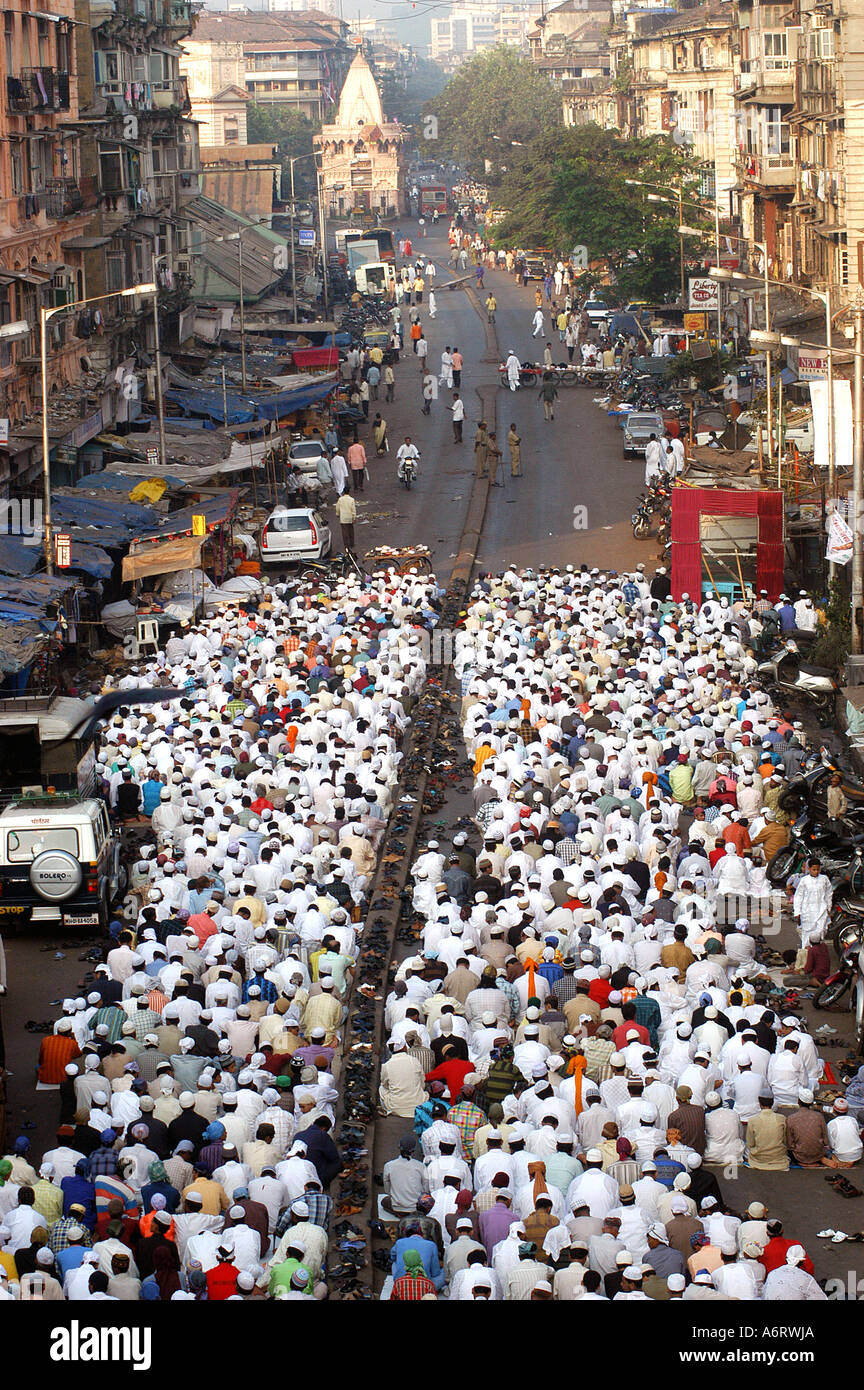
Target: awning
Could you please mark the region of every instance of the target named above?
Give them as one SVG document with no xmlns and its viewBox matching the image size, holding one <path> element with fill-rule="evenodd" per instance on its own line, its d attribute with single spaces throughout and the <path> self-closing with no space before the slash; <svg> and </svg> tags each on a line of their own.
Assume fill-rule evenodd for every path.
<svg viewBox="0 0 864 1390">
<path fill-rule="evenodd" d="M 51 277 L 49 273 L 36 271 L 35 267 L 31 270 L 23 271 L 3 270 L 0 275 L 7 283 L 11 280 L 19 281 L 37 286 L 41 286 L 47 284 Z"/>
<path fill-rule="evenodd" d="M 108 236 L 78 236 L 62 241 L 61 246 L 63 250 L 80 251 L 95 249 L 105 245 L 111 242 L 112 237 Z"/>
<path fill-rule="evenodd" d="M 179 537 L 150 545 L 135 554 L 125 556 L 122 565 L 122 578 L 124 582 L 146 576 L 195 568 L 199 567 L 201 551 L 205 538 L 197 537 Z"/>
</svg>

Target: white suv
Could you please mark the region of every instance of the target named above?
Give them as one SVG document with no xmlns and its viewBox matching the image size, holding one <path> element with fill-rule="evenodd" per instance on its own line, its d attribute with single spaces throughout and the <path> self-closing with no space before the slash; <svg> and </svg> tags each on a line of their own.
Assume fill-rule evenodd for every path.
<svg viewBox="0 0 864 1390">
<path fill-rule="evenodd" d="M 111 905 L 125 890 L 126 873 L 120 862 L 120 843 L 113 833 L 106 809 L 101 800 L 59 796 L 22 797 L 7 805 L 0 814 L 0 921 L 6 928 L 41 923 L 55 923 L 65 928 L 107 928 Z"/>
</svg>

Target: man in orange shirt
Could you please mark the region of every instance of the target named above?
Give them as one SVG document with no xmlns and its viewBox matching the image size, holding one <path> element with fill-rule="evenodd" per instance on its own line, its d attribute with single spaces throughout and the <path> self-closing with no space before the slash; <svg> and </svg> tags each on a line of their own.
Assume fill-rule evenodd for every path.
<svg viewBox="0 0 864 1390">
<path fill-rule="evenodd" d="M 38 1061 L 38 1082 L 48 1085 L 60 1085 L 65 1079 L 65 1067 L 76 1057 L 80 1055 L 80 1049 L 77 1041 L 72 1034 L 71 1019 L 62 1018 L 57 1022 L 57 1032 L 44 1038 L 40 1046 Z"/>
</svg>

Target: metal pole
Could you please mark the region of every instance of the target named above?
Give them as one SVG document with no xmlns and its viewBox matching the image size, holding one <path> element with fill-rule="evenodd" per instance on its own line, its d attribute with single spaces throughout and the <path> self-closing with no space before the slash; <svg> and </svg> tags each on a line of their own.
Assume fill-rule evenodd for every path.
<svg viewBox="0 0 864 1390">
<path fill-rule="evenodd" d="M 864 308 L 858 307 L 855 311 L 855 368 L 854 391 L 853 454 L 853 520 L 852 624 L 851 645 L 853 653 L 860 654 L 864 648 L 864 555 L 862 551 L 862 500 L 864 496 Z"/>
<path fill-rule="evenodd" d="M 678 198 L 679 222 L 679 244 L 680 264 L 681 296 L 682 310 L 686 311 L 687 307 L 685 274 L 685 263 L 684 240 L 680 233 L 680 229 L 683 224 L 683 185 L 679 184 L 677 188 Z"/>
<path fill-rule="evenodd" d="M 289 162 L 290 170 L 290 244 L 292 287 L 293 313 L 294 324 L 298 323 L 295 245 L 295 229 L 294 225 L 295 209 L 295 198 L 294 169 L 295 159 L 291 158 Z"/>
<path fill-rule="evenodd" d="M 834 383 L 832 336 L 831 293 L 828 285 L 824 297 L 826 329 L 827 370 L 828 418 L 827 442 L 828 446 L 828 467 L 829 489 L 832 502 L 836 500 L 835 440 Z M 834 561 L 829 564 L 829 582 L 838 578 L 838 567 Z"/>
<path fill-rule="evenodd" d="M 772 378 L 770 349 L 766 349 L 767 424 L 768 458 L 768 466 L 769 476 L 773 475 L 774 448 L 773 435 Z M 763 257 L 766 331 L 770 332 L 770 290 L 768 270 L 768 249 L 766 241 L 761 247 Z"/>
<path fill-rule="evenodd" d="M 831 290 L 828 286 L 824 295 L 826 331 L 827 367 L 827 385 L 829 406 L 828 413 L 828 475 L 832 500 L 835 496 L 836 487 L 835 452 L 834 382 L 832 334 Z"/>
<path fill-rule="evenodd" d="M 153 295 L 153 312 L 155 347 L 155 356 L 156 378 L 155 382 L 159 437 L 160 459 L 160 467 L 165 468 L 167 456 L 165 440 L 164 406 L 162 384 L 161 346 L 160 339 L 158 295 L 158 284 L 156 277 L 156 259 L 155 252 L 151 254 L 151 273 L 153 282 L 157 288 Z"/>
<path fill-rule="evenodd" d="M 715 220 L 715 252 L 717 269 L 720 269 L 720 211 L 716 196 L 716 182 L 715 184 L 715 198 L 714 202 Z M 717 286 L 718 295 L 717 312 L 717 348 L 719 357 L 722 340 L 722 310 L 721 306 L 722 284 L 718 279 Z"/>
<path fill-rule="evenodd" d="M 329 321 L 329 304 L 326 237 L 324 202 L 324 188 L 322 171 L 316 167 L 319 209 L 319 220 L 321 247 L 323 307 L 325 322 Z"/>
<path fill-rule="evenodd" d="M 246 359 L 245 332 L 245 316 L 243 270 L 242 247 L 242 234 L 238 234 L 238 261 L 240 305 L 241 370 L 242 389 L 245 395 L 247 388 Z"/>
<path fill-rule="evenodd" d="M 221 367 L 222 398 L 223 406 L 223 423 L 226 428 L 228 424 L 227 417 L 227 402 L 226 373 L 224 363 Z"/>
<path fill-rule="evenodd" d="M 48 412 L 47 351 L 46 338 L 47 322 L 52 313 L 43 306 L 40 309 L 40 351 L 41 373 L 42 436 L 43 508 L 44 547 L 46 569 L 49 576 L 54 574 L 54 559 L 51 508 L 50 454 Z"/>
</svg>

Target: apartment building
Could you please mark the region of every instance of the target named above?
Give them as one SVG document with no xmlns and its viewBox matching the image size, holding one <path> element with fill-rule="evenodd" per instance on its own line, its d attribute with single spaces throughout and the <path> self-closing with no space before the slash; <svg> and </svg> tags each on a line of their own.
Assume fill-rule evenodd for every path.
<svg viewBox="0 0 864 1390">
<path fill-rule="evenodd" d="M 191 63 L 199 64 L 203 82 L 195 82 L 197 102 L 206 103 L 208 95 L 203 89 L 209 72 L 211 102 L 216 103 L 221 64 L 227 63 L 226 47 L 242 47 L 243 61 L 242 81 L 238 68 L 228 85 L 242 87 L 249 99 L 262 104 L 276 104 L 290 107 L 316 121 L 331 113 L 355 49 L 347 43 L 348 25 L 338 18 L 317 10 L 276 14 L 203 11 L 198 16 L 192 43 L 185 45 L 189 56 L 182 61 L 187 72 Z M 212 143 L 229 143 L 223 138 Z"/>
<path fill-rule="evenodd" d="M 525 47 L 528 33 L 534 26 L 541 13 L 541 4 L 521 4 L 502 5 L 475 3 L 460 3 L 452 8 L 443 18 L 432 17 L 429 54 L 430 58 L 446 67 L 454 67 L 465 58 L 502 43 L 517 47 Z"/>
<path fill-rule="evenodd" d="M 77 133 L 78 95 L 73 0 L 47 0 L 37 15 L 24 0 L 7 0 L 3 15 L 3 45 L 0 51 L 0 350 L 0 418 L 3 422 L 0 449 L 0 495 L 8 495 L 10 486 L 27 485 L 41 466 L 41 446 L 19 433 L 19 427 L 39 411 L 41 384 L 38 374 L 40 310 L 83 296 L 86 284 L 79 240 L 95 201 L 93 191 L 82 187 Z M 81 376 L 75 337 L 60 330 L 49 369 L 52 395 L 67 388 Z"/>
<path fill-rule="evenodd" d="M 246 89 L 246 62 L 243 45 L 240 41 L 204 40 L 194 36 L 184 40 L 178 67 L 187 84 L 192 118 L 198 125 L 199 145 L 203 147 L 247 145 L 246 105 L 250 99 Z"/>
</svg>

